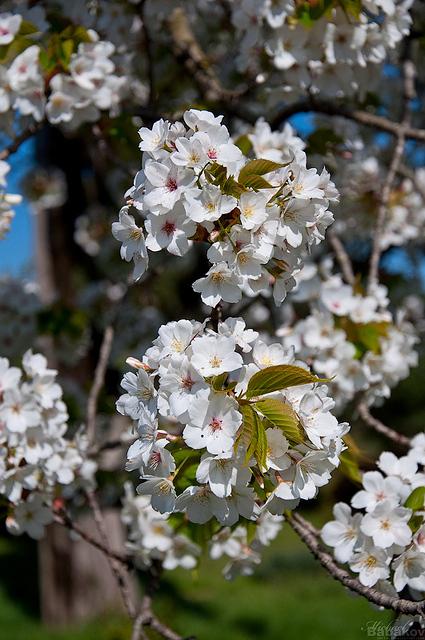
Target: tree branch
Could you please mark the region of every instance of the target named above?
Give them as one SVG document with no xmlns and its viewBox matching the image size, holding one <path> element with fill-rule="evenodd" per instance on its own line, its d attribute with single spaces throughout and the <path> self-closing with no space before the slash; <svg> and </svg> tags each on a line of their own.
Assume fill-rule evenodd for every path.
<svg viewBox="0 0 425 640">
<path fill-rule="evenodd" d="M 42 123 L 37 123 L 31 125 L 12 140 L 10 144 L 2 150 L 0 152 L 0 160 L 5 160 L 11 155 L 17 151 L 23 143 L 32 137 L 36 133 L 41 129 Z"/>
<path fill-rule="evenodd" d="M 301 113 L 318 113 L 331 116 L 339 116 L 356 122 L 365 126 L 383 131 L 398 137 L 402 125 L 385 117 L 376 115 L 366 111 L 355 109 L 350 109 L 341 104 L 315 99 L 305 99 L 292 104 L 285 107 L 269 121 L 272 129 L 277 129 L 284 122 L 294 115 Z M 421 142 L 425 142 L 425 129 L 417 129 L 407 125 L 404 130 L 405 139 L 413 139 Z"/>
<path fill-rule="evenodd" d="M 404 151 L 407 133 L 411 118 L 410 109 L 410 101 L 415 97 L 415 69 L 413 63 L 409 60 L 405 60 L 403 64 L 404 88 L 403 113 L 401 122 L 397 131 L 397 141 L 387 175 L 382 189 L 373 239 L 373 245 L 370 260 L 368 284 L 369 292 L 378 280 L 379 263 L 382 252 L 382 235 L 384 231 L 385 221 L 392 188 Z"/>
<path fill-rule="evenodd" d="M 351 261 L 349 256 L 343 244 L 335 232 L 332 229 L 328 232 L 327 237 L 334 251 L 344 277 L 347 283 L 351 285 L 355 284 L 355 276 L 353 270 Z"/>
<path fill-rule="evenodd" d="M 132 600 L 128 583 L 129 577 L 126 572 L 127 567 L 121 563 L 111 555 L 111 549 L 109 543 L 108 535 L 105 522 L 96 496 L 93 491 L 88 491 L 86 494 L 90 506 L 92 510 L 95 522 L 101 539 L 104 546 L 107 551 L 106 556 L 120 592 L 125 607 L 130 618 L 134 619 L 136 615 L 135 607 Z"/>
<path fill-rule="evenodd" d="M 111 550 L 103 544 L 86 532 L 80 526 L 73 522 L 69 515 L 62 511 L 54 513 L 54 521 L 72 531 L 89 544 L 100 551 L 105 555 L 113 558 L 127 567 L 132 567 L 132 562 L 130 558 L 124 555 L 122 555 Z"/>
<path fill-rule="evenodd" d="M 352 591 L 364 597 L 370 602 L 378 606 L 408 615 L 425 615 L 425 601 L 412 601 L 388 595 L 373 588 L 362 585 L 358 579 L 353 577 L 346 571 L 337 565 L 332 556 L 322 548 L 318 540 L 318 532 L 303 518 L 298 514 L 292 514 L 287 519 L 288 523 L 320 563 L 333 578 L 337 580 Z"/>
<path fill-rule="evenodd" d="M 201 94 L 206 101 L 228 103 L 245 92 L 245 88 L 241 91 L 233 91 L 223 88 L 208 59 L 195 37 L 189 23 L 186 13 L 182 7 L 176 7 L 173 11 L 169 19 L 168 24 L 173 43 L 174 54 L 177 60 L 181 61 L 188 71 L 198 87 Z"/>
<path fill-rule="evenodd" d="M 153 597 L 159 588 L 159 583 L 162 572 L 162 563 L 158 560 L 153 560 L 152 564 L 147 573 L 148 577 L 145 594 L 143 598 L 139 613 L 135 618 L 131 640 L 139 640 L 143 632 L 143 627 L 149 627 L 155 631 L 160 635 L 167 640 L 183 640 L 183 638 L 158 619 L 154 614 L 152 608 Z"/>
<path fill-rule="evenodd" d="M 152 565 L 146 573 L 148 577 L 146 589 L 139 612 L 136 614 L 132 607 L 128 612 L 133 621 L 133 629 L 131 640 L 137 640 L 144 638 L 143 627 L 149 627 L 155 631 L 167 640 L 184 640 L 181 636 L 176 633 L 154 615 L 152 608 L 153 597 L 158 589 L 162 568 L 160 561 L 154 560 Z M 103 540 L 102 542 L 93 537 L 74 523 L 68 514 L 64 511 L 56 512 L 54 516 L 55 522 L 67 528 L 75 533 L 89 544 L 103 553 L 109 561 L 119 563 L 122 569 L 128 570 L 134 568 L 131 558 L 114 552 L 109 545 L 102 515 L 95 496 L 87 494 L 92 506 L 96 524 L 100 527 L 99 532 Z M 102 535 L 100 529 L 104 530 Z"/>
<path fill-rule="evenodd" d="M 366 403 L 362 402 L 357 407 L 360 416 L 365 423 L 379 433 L 385 436 L 397 444 L 405 447 L 409 447 L 411 443 L 410 438 L 389 427 L 373 416 L 372 416 Z"/>
<path fill-rule="evenodd" d="M 90 443 L 94 442 L 96 431 L 96 418 L 98 397 L 104 383 L 105 376 L 114 335 L 114 331 L 112 326 L 107 326 L 105 330 L 99 354 L 99 358 L 96 366 L 93 383 L 89 395 L 87 405 L 87 413 L 86 417 L 87 425 L 87 434 Z"/>
</svg>

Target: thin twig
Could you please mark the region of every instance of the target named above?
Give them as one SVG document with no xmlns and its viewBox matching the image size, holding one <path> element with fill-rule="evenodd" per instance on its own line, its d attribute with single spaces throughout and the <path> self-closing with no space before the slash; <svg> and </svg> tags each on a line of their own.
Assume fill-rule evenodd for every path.
<svg viewBox="0 0 425 640">
<path fill-rule="evenodd" d="M 153 598 L 159 587 L 159 583 L 162 572 L 162 563 L 158 560 L 154 560 L 147 573 L 148 578 L 146 586 L 146 591 L 142 600 L 140 610 L 135 619 L 133 629 L 131 640 L 139 640 L 144 627 L 149 627 L 155 631 L 160 635 L 167 640 L 183 640 L 183 638 L 158 619 L 153 613 L 152 604 Z"/>
<path fill-rule="evenodd" d="M 406 447 L 410 447 L 411 443 L 410 438 L 389 427 L 373 416 L 372 416 L 366 403 L 362 402 L 357 407 L 360 416 L 365 423 L 379 433 L 385 436 L 397 444 Z"/>
<path fill-rule="evenodd" d="M 331 555 L 323 549 L 318 539 L 318 532 L 312 529 L 309 523 L 297 513 L 296 517 L 292 515 L 287 518 L 288 523 L 306 545 L 308 548 L 330 575 L 352 591 L 361 595 L 374 604 L 380 607 L 393 610 L 399 613 L 410 615 L 425 615 L 425 601 L 412 601 L 388 595 L 373 588 L 362 585 L 359 580 L 350 575 L 347 571 L 338 566 Z"/>
<path fill-rule="evenodd" d="M 136 611 L 131 596 L 129 586 L 129 577 L 123 565 L 116 560 L 111 554 L 111 549 L 109 543 L 108 535 L 105 521 L 96 496 L 93 491 L 87 491 L 86 495 L 90 506 L 92 510 L 94 519 L 101 539 L 104 546 L 108 551 L 106 555 L 108 561 L 112 572 L 114 576 L 125 607 L 130 618 L 134 619 L 136 615 Z"/>
<path fill-rule="evenodd" d="M 413 63 L 409 60 L 405 60 L 403 64 L 404 88 L 403 113 L 401 122 L 397 131 L 397 140 L 388 172 L 383 186 L 378 209 L 376 225 L 374 231 L 372 253 L 371 253 L 369 270 L 368 287 L 369 292 L 377 284 L 378 278 L 379 263 L 382 251 L 382 239 L 391 191 L 404 151 L 407 132 L 410 122 L 411 115 L 410 110 L 410 101 L 415 97 L 415 69 Z"/>
<path fill-rule="evenodd" d="M 67 514 L 62 511 L 54 514 L 54 518 L 55 522 L 65 527 L 76 534 L 82 539 L 89 544 L 100 551 L 105 555 L 115 559 L 122 564 L 128 567 L 132 567 L 132 563 L 129 557 L 122 555 L 111 550 L 98 540 L 89 534 L 72 520 Z"/>
<path fill-rule="evenodd" d="M 37 123 L 32 125 L 31 125 L 12 140 L 12 142 L 7 147 L 0 151 L 0 160 L 5 160 L 11 155 L 17 151 L 23 143 L 32 137 L 36 132 L 40 130 L 42 123 Z"/>
<path fill-rule="evenodd" d="M 352 266 L 351 260 L 343 244 L 339 238 L 333 230 L 329 230 L 327 237 L 334 251 L 344 277 L 347 283 L 351 285 L 355 284 L 355 277 Z"/>
<path fill-rule="evenodd" d="M 142 609 L 137 615 L 134 621 L 132 631 L 131 640 L 141 640 L 139 639 L 145 640 L 147 637 L 143 630 L 144 613 Z"/>
<path fill-rule="evenodd" d="M 130 616 L 134 621 L 132 640 L 144 638 L 142 626 L 150 627 L 167 640 L 183 640 L 183 638 L 158 619 L 154 614 L 152 610 L 152 604 L 153 596 L 158 588 L 162 568 L 159 561 L 153 561 L 153 564 L 147 572 L 148 579 L 147 583 L 146 592 L 143 598 L 139 613 L 137 615 L 132 610 Z M 134 568 L 131 558 L 120 554 L 111 550 L 108 541 L 101 542 L 93 537 L 72 521 L 69 515 L 65 511 L 54 513 L 54 520 L 59 524 L 74 532 L 82 539 L 92 546 L 100 551 L 110 560 L 115 561 L 127 570 Z M 98 508 L 93 509 L 94 516 L 98 518 Z"/>
<path fill-rule="evenodd" d="M 90 390 L 87 405 L 87 414 L 86 418 L 87 422 L 87 434 L 90 443 L 94 441 L 96 430 L 96 418 L 98 397 L 104 383 L 105 376 L 114 335 L 114 331 L 112 326 L 107 326 L 105 330 L 99 354 L 99 358 L 96 366 L 93 384 Z"/>
<path fill-rule="evenodd" d="M 283 108 L 281 111 L 270 120 L 270 125 L 272 129 L 277 129 L 283 123 L 294 115 L 301 113 L 320 113 L 325 115 L 342 117 L 356 122 L 365 126 L 386 132 L 394 136 L 398 136 L 401 128 L 401 123 L 395 122 L 385 117 L 376 115 L 367 111 L 358 110 L 356 109 L 352 110 L 340 104 L 323 100 L 313 100 L 309 99 L 300 101 Z M 404 134 L 406 139 L 413 139 L 421 142 L 425 142 L 425 129 L 419 129 L 408 126 L 404 128 Z"/>
</svg>

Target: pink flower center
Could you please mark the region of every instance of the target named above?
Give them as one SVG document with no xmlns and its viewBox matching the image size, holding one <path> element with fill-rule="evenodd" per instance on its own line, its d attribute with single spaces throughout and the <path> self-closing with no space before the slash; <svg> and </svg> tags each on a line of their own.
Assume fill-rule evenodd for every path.
<svg viewBox="0 0 425 640">
<path fill-rule="evenodd" d="M 2 27 L 0 27 L 0 36 L 2 36 L 9 35 L 10 31 L 6 28 Z"/>
<path fill-rule="evenodd" d="M 211 421 L 209 426 L 210 426 L 213 432 L 218 431 L 216 430 L 221 430 L 222 426 L 222 420 L 221 420 L 218 418 L 214 417 Z"/>
<path fill-rule="evenodd" d="M 188 377 L 182 378 L 182 384 L 183 388 L 190 390 L 191 390 L 194 383 L 195 382 L 191 379 L 190 375 L 186 376 Z"/>
<path fill-rule="evenodd" d="M 27 72 L 28 68 L 27 69 L 27 65 L 23 64 L 18 67 L 18 72 L 23 74 Z"/>
<path fill-rule="evenodd" d="M 150 457 L 150 463 L 152 467 L 156 468 L 161 462 L 161 453 L 159 452 L 153 452 Z"/>
<path fill-rule="evenodd" d="M 162 231 L 163 231 L 169 236 L 173 234 L 176 228 L 175 224 L 174 223 L 170 221 L 166 221 L 163 227 L 162 226 Z"/>
<path fill-rule="evenodd" d="M 171 192 L 177 190 L 177 182 L 174 178 L 170 177 L 169 177 L 166 182 L 166 188 Z"/>
<path fill-rule="evenodd" d="M 207 156 L 212 160 L 216 160 L 217 158 L 217 150 L 214 148 L 210 148 L 207 153 Z"/>
</svg>

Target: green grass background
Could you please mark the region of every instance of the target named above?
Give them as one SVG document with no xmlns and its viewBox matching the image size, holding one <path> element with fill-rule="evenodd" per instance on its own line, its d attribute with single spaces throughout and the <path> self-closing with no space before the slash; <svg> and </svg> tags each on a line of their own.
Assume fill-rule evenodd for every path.
<svg viewBox="0 0 425 640">
<path fill-rule="evenodd" d="M 205 560 L 197 573 L 182 571 L 169 572 L 155 601 L 155 608 L 160 618 L 184 636 L 194 635 L 200 640 L 283 640 L 358 640 L 367 637 L 367 625 L 379 620 L 385 626 L 392 618 L 391 613 L 376 610 L 361 598 L 352 595 L 341 585 L 330 578 L 305 549 L 286 524 L 279 537 L 266 551 L 263 562 L 252 577 L 239 578 L 232 582 L 225 581 L 221 574 L 222 563 Z M 1 585 L 0 590 L 0 640 L 129 640 L 131 628 L 125 618 L 111 612 L 90 623 L 63 630 L 48 630 L 42 627 L 37 616 L 35 556 L 33 547 L 28 545 L 24 554 L 22 543 L 7 539 L 0 546 Z"/>
</svg>

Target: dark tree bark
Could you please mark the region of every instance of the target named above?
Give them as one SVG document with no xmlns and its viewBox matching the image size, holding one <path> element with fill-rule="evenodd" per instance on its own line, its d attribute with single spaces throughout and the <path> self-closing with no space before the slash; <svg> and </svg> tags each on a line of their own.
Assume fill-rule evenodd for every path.
<svg viewBox="0 0 425 640">
<path fill-rule="evenodd" d="M 63 206 L 55 209 L 36 209 L 36 264 L 42 302 L 47 306 L 55 302 L 70 308 L 75 307 L 77 275 L 84 278 L 96 278 L 92 263 L 73 239 L 75 219 L 85 211 L 86 199 L 82 170 L 91 171 L 83 140 L 79 137 L 67 139 L 56 129 L 46 127 L 36 138 L 36 163 L 48 172 L 59 168 L 64 174 L 67 186 L 68 197 Z M 39 544 L 39 574 L 41 615 L 44 622 L 49 625 L 62 625 L 98 615 L 109 608 L 122 606 L 120 594 L 108 563 L 102 554 L 83 541 L 72 540 L 68 531 L 59 525 L 55 524 L 48 527 L 46 537 Z M 97 337 L 93 335 L 94 348 L 74 366 L 63 366 L 55 356 L 54 344 L 51 338 L 45 339 L 43 347 L 51 366 L 59 369 L 60 375 L 73 379 L 86 389 L 90 387 L 96 360 Z M 124 535 L 118 512 L 110 509 L 106 514 L 111 547 L 119 552 L 123 549 Z M 79 525 L 93 536 L 98 537 L 93 517 L 86 515 L 79 520 Z M 122 463 L 115 459 L 115 469 Z"/>
</svg>

